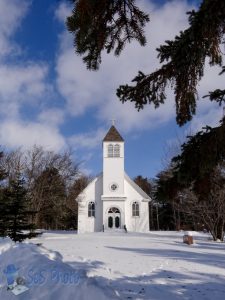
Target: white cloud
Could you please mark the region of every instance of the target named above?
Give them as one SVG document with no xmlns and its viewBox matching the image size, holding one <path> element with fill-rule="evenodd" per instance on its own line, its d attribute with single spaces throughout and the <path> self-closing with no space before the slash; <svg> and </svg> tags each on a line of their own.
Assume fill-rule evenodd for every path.
<svg viewBox="0 0 225 300">
<path fill-rule="evenodd" d="M 188 130 L 192 132 L 192 134 L 193 134 L 199 131 L 204 127 L 207 125 L 213 127 L 215 127 L 219 125 L 219 121 L 222 119 L 223 113 L 223 108 L 216 105 L 211 104 L 211 106 L 209 110 L 204 112 L 205 113 L 202 112 L 196 115 L 193 119 L 191 123 L 188 128 Z"/>
<path fill-rule="evenodd" d="M 19 51 L 19 49 L 18 45 L 14 44 L 12 40 L 11 39 L 12 36 L 18 28 L 21 22 L 21 21 L 26 14 L 29 7 L 30 1 L 22 0 L 1 0 L 0 3 L 0 57 L 7 54 L 14 52 L 14 54 Z"/>
<path fill-rule="evenodd" d="M 47 109 L 41 112 L 38 118 L 40 122 L 46 124 L 51 124 L 49 125 L 54 126 L 62 124 L 64 121 L 64 111 L 60 109 L 53 108 L 51 109 Z"/>
<path fill-rule="evenodd" d="M 48 70 L 47 66 L 32 63 L 25 67 L 18 65 L 0 65 L 0 92 L 1 114 L 6 115 L 17 115 L 21 106 L 25 105 L 27 103 L 31 104 L 35 104 L 38 99 L 47 94 L 50 88 L 46 82 L 46 78 Z M 9 106 L 11 109 L 9 110 Z"/>
<path fill-rule="evenodd" d="M 66 19 L 70 14 L 71 16 L 72 9 L 72 5 L 69 5 L 69 2 L 62 2 L 57 8 L 55 12 L 55 16 L 58 20 L 59 21 L 63 23 L 65 23 Z"/>
<path fill-rule="evenodd" d="M 25 61 L 23 56 L 21 60 L 19 55 L 23 52 L 19 45 L 15 43 L 13 39 L 16 32 L 21 25 L 22 20 L 26 15 L 31 2 L 30 0 L 0 0 L 0 57 L 1 61 L 0 66 L 0 115 L 1 119 L 0 136 L 0 144 L 10 148 L 21 146 L 26 148 L 35 144 L 44 146 L 49 149 L 60 151 L 65 145 L 65 141 L 58 129 L 58 125 L 63 122 L 63 114 L 56 109 L 47 109 L 46 106 L 49 106 L 48 100 L 54 95 L 53 86 L 49 84 L 48 75 L 48 64 L 46 63 L 29 60 Z M 27 108 L 31 109 L 33 113 L 31 117 L 26 111 Z M 15 57 L 15 51 L 18 56 Z M 21 113 L 23 109 L 23 117 Z M 38 117 L 38 121 L 34 120 Z"/>
<path fill-rule="evenodd" d="M 75 116 L 83 114 L 89 108 L 97 104 L 102 102 L 102 93 L 99 85 L 102 79 L 101 72 L 88 72 L 83 64 L 79 58 L 75 56 L 73 49 L 65 50 L 58 60 L 57 65 L 58 79 L 57 81 L 59 90 L 64 97 L 67 101 L 67 108 L 70 113 Z"/>
<path fill-rule="evenodd" d="M 72 4 L 73 3 L 68 1 L 66 2 L 61 2 L 60 4 L 55 11 L 55 17 L 64 27 L 65 30 L 66 28 L 66 21 L 67 17 L 71 15 L 73 6 Z M 72 35 L 67 32 L 64 31 L 59 34 L 60 43 L 59 48 L 60 51 L 64 51 L 68 50 L 68 47 L 73 47 L 73 40 Z"/>
<path fill-rule="evenodd" d="M 95 148 L 95 147 L 100 145 L 106 133 L 106 130 L 102 128 L 100 128 L 96 130 L 88 133 L 82 134 L 78 134 L 74 135 L 69 138 L 69 144 L 72 145 L 73 149 L 83 148 L 90 149 Z"/>
<path fill-rule="evenodd" d="M 150 12 L 151 22 L 147 25 L 146 32 L 148 43 L 147 47 L 142 47 L 134 42 L 126 47 L 126 48 L 119 58 L 116 58 L 112 55 L 103 54 L 102 64 L 97 72 L 88 71 L 81 58 L 76 55 L 70 41 L 66 45 L 65 41 L 73 39 L 67 32 L 61 35 L 60 39 L 62 47 L 58 56 L 56 69 L 58 76 L 57 82 L 59 91 L 67 101 L 67 111 L 75 116 L 81 115 L 87 113 L 90 108 L 95 108 L 96 118 L 105 123 L 110 119 L 115 118 L 119 124 L 119 127 L 126 131 L 137 129 L 144 129 L 155 128 L 175 117 L 174 98 L 173 93 L 169 91 L 167 97 L 166 103 L 156 110 L 151 106 L 147 106 L 142 112 L 137 112 L 132 103 L 121 104 L 116 96 L 116 89 L 120 84 L 127 83 L 136 75 L 139 69 L 147 73 L 156 69 L 159 64 L 155 48 L 167 39 L 172 38 L 187 26 L 187 19 L 186 12 L 192 8 L 184 1 L 175 1 L 168 3 L 162 7 L 156 7 L 147 0 L 140 2 L 144 10 Z M 61 5 L 56 13 L 60 16 L 65 16 L 65 7 Z"/>
<path fill-rule="evenodd" d="M 0 131 L 0 137 L 1 143 L 5 146 L 10 148 L 14 148 L 20 146 L 26 148 L 32 147 L 34 144 L 43 146 L 49 150 L 53 150 L 58 151 L 62 149 L 65 145 L 64 139 L 61 135 L 56 128 L 50 126 L 50 125 L 32 122 L 26 122 L 7 120 L 1 124 Z"/>
<path fill-rule="evenodd" d="M 108 103 L 99 108 L 98 114 L 98 118 L 106 121 L 116 117 L 116 124 L 118 124 L 118 127 L 122 129 L 127 132 L 135 129 L 138 130 L 154 129 L 155 128 L 170 120 L 172 117 L 175 118 L 175 110 L 173 102 L 171 101 L 172 95 L 162 106 L 156 109 L 152 106 L 147 106 L 142 110 L 138 112 L 135 108 L 133 103 L 129 103 L 123 104 L 114 97 L 108 99 Z M 173 94 L 168 91 L 168 94 Z"/>
</svg>

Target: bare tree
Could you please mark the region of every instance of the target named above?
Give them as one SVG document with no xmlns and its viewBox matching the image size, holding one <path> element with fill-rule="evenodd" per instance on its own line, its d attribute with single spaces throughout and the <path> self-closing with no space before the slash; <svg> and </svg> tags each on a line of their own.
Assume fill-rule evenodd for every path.
<svg viewBox="0 0 225 300">
<path fill-rule="evenodd" d="M 2 159 L 1 164 L 4 169 L 9 175 L 9 179 L 14 177 L 18 171 L 24 179 L 27 193 L 30 199 L 30 209 L 37 212 L 33 221 L 37 225 L 45 224 L 45 227 L 52 227 L 56 228 L 63 225 L 60 225 L 59 219 L 65 217 L 70 211 L 68 208 L 68 198 L 75 202 L 75 198 L 72 200 L 70 195 L 76 181 L 80 178 L 79 163 L 75 163 L 73 159 L 72 152 L 69 150 L 62 153 L 56 153 L 52 151 L 46 151 L 43 147 L 34 145 L 33 148 L 26 151 L 19 149 L 6 153 Z M 54 217 L 55 215 L 55 221 L 53 222 Z"/>
<path fill-rule="evenodd" d="M 22 174 L 23 174 L 24 168 L 24 157 L 21 148 L 18 148 L 14 150 L 9 152 L 4 152 L 4 155 L 2 159 L 1 164 L 4 169 L 7 173 L 8 174 L 8 178 L 11 180 L 15 179 L 18 173 L 18 172 Z"/>
<path fill-rule="evenodd" d="M 191 187 L 187 189 L 185 189 L 178 193 L 176 205 L 176 208 L 186 214 L 193 217 L 196 223 L 199 223 L 203 226 L 208 229 L 212 236 L 214 240 L 219 240 L 223 241 L 224 238 L 225 222 L 225 163 L 223 162 L 216 167 L 210 179 L 210 189 L 208 194 L 203 197 L 199 198 L 199 195 L 196 194 Z"/>
</svg>

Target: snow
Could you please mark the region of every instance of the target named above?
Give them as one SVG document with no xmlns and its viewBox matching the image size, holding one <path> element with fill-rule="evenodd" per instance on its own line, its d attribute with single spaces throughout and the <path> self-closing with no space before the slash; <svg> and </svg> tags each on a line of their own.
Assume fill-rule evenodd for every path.
<svg viewBox="0 0 225 300">
<path fill-rule="evenodd" d="M 91 300 L 124 299 L 173 300 L 179 299 L 202 300 L 221 300 L 225 298 L 225 244 L 212 241 L 207 233 L 188 232 L 193 235 L 194 245 L 188 245 L 183 243 L 184 232 L 174 232 L 168 231 L 150 232 L 145 234 L 135 233 L 113 232 L 82 234 L 78 235 L 74 232 L 59 231 L 43 233 L 40 237 L 30 240 L 22 244 L 15 244 L 9 239 L 0 239 L 0 299 L 14 299 L 31 300 L 35 299 L 56 300 L 62 299 L 69 300 L 80 299 Z M 6 280 L 2 271 L 9 264 L 13 264 L 20 269 L 18 273 L 25 278 L 29 290 L 20 295 L 16 296 L 6 289 Z M 72 274 L 72 280 L 65 282 L 64 274 Z M 57 269 L 58 279 L 52 272 Z M 42 270 L 44 279 L 38 275 Z M 33 282 L 35 273 L 37 277 L 36 283 Z"/>
</svg>

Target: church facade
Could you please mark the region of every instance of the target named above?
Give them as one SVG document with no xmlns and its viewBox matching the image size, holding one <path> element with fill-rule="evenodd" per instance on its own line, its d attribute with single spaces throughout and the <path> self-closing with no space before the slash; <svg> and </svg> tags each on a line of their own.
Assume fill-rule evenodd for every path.
<svg viewBox="0 0 225 300">
<path fill-rule="evenodd" d="M 139 232 L 147 232 L 149 229 L 149 203 L 151 200 L 149 196 L 124 172 L 124 141 L 114 125 L 111 127 L 103 140 L 103 170 L 102 174 L 95 178 L 77 198 L 78 206 L 78 233 L 93 232 L 97 232 L 107 230 L 118 230 L 126 228 L 128 231 Z"/>
</svg>

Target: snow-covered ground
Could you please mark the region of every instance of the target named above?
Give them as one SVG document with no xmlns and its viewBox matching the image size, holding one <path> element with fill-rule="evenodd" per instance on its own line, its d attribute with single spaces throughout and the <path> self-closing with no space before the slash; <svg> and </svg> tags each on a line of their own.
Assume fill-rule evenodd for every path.
<svg viewBox="0 0 225 300">
<path fill-rule="evenodd" d="M 0 300 L 14 299 L 31 300 L 41 299 L 46 300 L 76 300 L 126 299 L 171 300 L 181 299 L 200 300 L 225 300 L 225 243 L 219 243 L 211 241 L 208 235 L 203 233 L 193 233 L 195 243 L 189 246 L 182 242 L 183 232 L 151 232 L 147 234 L 142 234 L 118 232 L 114 233 L 110 232 L 77 235 L 73 232 L 64 232 L 46 232 L 40 237 L 27 242 L 21 245 L 12 243 L 9 239 L 0 240 Z M 20 295 L 16 296 L 6 289 L 6 281 L 3 271 L 10 263 L 19 268 L 19 274 L 25 278 L 29 290 Z"/>
</svg>

